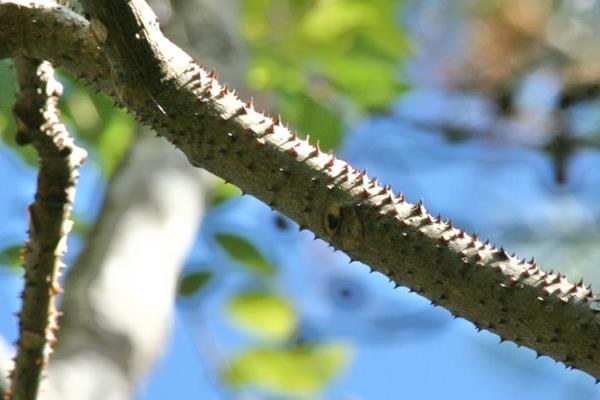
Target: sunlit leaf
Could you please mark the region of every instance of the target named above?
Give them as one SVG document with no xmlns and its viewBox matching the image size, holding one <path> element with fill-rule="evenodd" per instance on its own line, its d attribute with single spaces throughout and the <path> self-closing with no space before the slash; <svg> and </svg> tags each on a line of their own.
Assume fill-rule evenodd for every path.
<svg viewBox="0 0 600 400">
<path fill-rule="evenodd" d="M 237 325 L 251 333 L 265 338 L 274 339 L 284 339 L 289 337 L 293 332 L 296 326 L 296 316 L 292 306 L 286 298 L 269 293 L 259 292 L 252 292 L 240 294 L 233 298 L 228 307 L 228 311 L 231 318 Z"/>
<path fill-rule="evenodd" d="M 343 36 L 348 34 L 357 29 L 370 27 L 376 24 L 378 20 L 376 9 L 370 2 L 362 1 L 332 0 L 319 2 L 307 12 L 301 22 L 301 29 L 304 35 L 310 40 L 329 45 L 333 44 Z"/>
<path fill-rule="evenodd" d="M 253 271 L 263 273 L 270 273 L 274 272 L 275 268 L 270 262 L 266 260 L 256 247 L 251 243 L 242 237 L 231 234 L 217 234 L 215 237 L 217 241 L 231 257 Z"/>
<path fill-rule="evenodd" d="M 252 385 L 284 394 L 310 395 L 320 389 L 339 373 L 349 360 L 349 350 L 346 346 L 339 344 L 328 344 L 311 347 L 300 347 L 284 349 L 262 348 L 255 348 L 247 350 L 239 354 L 230 361 L 229 366 L 225 373 L 226 380 L 233 385 Z"/>
<path fill-rule="evenodd" d="M 208 282 L 211 278 L 213 274 L 209 271 L 199 271 L 186 274 L 180 279 L 178 290 L 178 294 L 184 296 L 189 296 L 193 295 L 201 290 Z"/>
<path fill-rule="evenodd" d="M 329 148 L 339 145 L 344 130 L 345 118 L 354 116 L 361 112 L 383 111 L 391 105 L 393 100 L 405 89 L 400 62 L 409 52 L 409 39 L 399 26 L 399 5 L 403 2 L 396 0 L 326 0 L 298 0 L 283 2 L 268 0 L 248 0 L 244 3 L 243 30 L 251 46 L 252 59 L 247 74 L 248 85 L 254 89 L 271 91 L 274 96 L 274 111 L 284 115 L 292 128 L 321 142 L 322 147 Z"/>
</svg>

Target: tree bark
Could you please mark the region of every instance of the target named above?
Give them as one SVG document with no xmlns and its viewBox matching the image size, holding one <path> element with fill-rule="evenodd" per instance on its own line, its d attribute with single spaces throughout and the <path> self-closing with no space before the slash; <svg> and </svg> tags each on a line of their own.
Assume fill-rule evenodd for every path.
<svg viewBox="0 0 600 400">
<path fill-rule="evenodd" d="M 87 156 L 86 152 L 75 145 L 66 128 L 59 120 L 58 98 L 62 93 L 62 85 L 55 79 L 53 67 L 49 63 L 26 57 L 17 57 L 12 60 L 18 87 L 17 97 L 13 110 L 17 120 L 17 142 L 22 144 L 31 143 L 39 156 L 39 167 L 35 199 L 29 208 L 29 237 L 24 246 L 24 288 L 22 294 L 22 306 L 19 315 L 19 335 L 14 369 L 11 373 L 11 385 L 7 398 L 18 400 L 36 398 L 41 378 L 47 364 L 52 345 L 55 341 L 55 331 L 57 327 L 56 295 L 62 292 L 59 282 L 59 276 L 64 266 L 61 260 L 67 249 L 67 237 L 73 223 L 70 219 L 76 184 L 79 176 L 78 169 Z"/>
<path fill-rule="evenodd" d="M 299 138 L 277 119 L 257 112 L 251 102 L 245 103 L 218 82 L 214 73 L 206 71 L 184 52 L 162 35 L 153 13 L 143 1 L 90 0 L 82 3 L 92 18 L 89 24 L 79 20 L 81 35 L 92 34 L 107 58 L 96 57 L 98 70 L 88 71 L 90 61 L 65 60 L 69 69 L 95 78 L 99 87 L 107 87 L 107 75 L 100 74 L 108 63 L 115 96 L 142 121 L 151 125 L 185 154 L 190 163 L 213 172 L 289 216 L 356 260 L 362 261 L 401 285 L 411 288 L 457 315 L 472 321 L 478 329 L 487 329 L 498 334 L 502 340 L 512 340 L 600 379 L 600 354 L 598 347 L 600 324 L 591 289 L 581 283 L 571 284 L 562 275 L 541 270 L 534 261 L 521 260 L 455 227 L 448 221 L 429 215 L 422 203 L 412 204 L 395 192 L 331 154 L 323 154 L 317 146 Z M 33 47 L 47 57 L 59 57 L 37 46 L 25 46 L 0 34 L 0 55 L 11 56 L 17 48 L 31 53 Z M 4 27 L 9 21 L 4 17 L 9 11 L 0 15 Z M 30 22 L 24 21 L 25 29 L 35 29 Z M 3 8 L 13 2 L 3 1 Z"/>
</svg>

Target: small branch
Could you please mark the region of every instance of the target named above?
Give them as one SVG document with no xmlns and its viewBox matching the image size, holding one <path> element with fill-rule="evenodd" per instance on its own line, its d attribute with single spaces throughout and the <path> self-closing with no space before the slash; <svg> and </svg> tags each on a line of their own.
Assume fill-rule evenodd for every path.
<svg viewBox="0 0 600 400">
<path fill-rule="evenodd" d="M 25 244 L 24 258 L 25 282 L 22 298 L 22 309 L 20 313 L 19 336 L 10 392 L 7 397 L 16 400 L 35 399 L 44 368 L 47 363 L 57 326 L 56 296 L 61 290 L 58 280 L 62 267 L 61 258 L 66 250 L 67 235 L 71 228 L 72 222 L 69 218 L 73 201 L 78 173 L 77 169 L 85 159 L 86 153 L 74 144 L 63 124 L 59 122 L 57 103 L 63 87 L 54 77 L 54 71 L 51 64 L 24 57 L 16 57 L 13 61 L 18 90 L 14 111 L 18 127 L 17 139 L 19 143 L 32 143 L 39 155 L 40 162 L 35 200 L 29 208 L 30 219 L 28 240 Z"/>
</svg>

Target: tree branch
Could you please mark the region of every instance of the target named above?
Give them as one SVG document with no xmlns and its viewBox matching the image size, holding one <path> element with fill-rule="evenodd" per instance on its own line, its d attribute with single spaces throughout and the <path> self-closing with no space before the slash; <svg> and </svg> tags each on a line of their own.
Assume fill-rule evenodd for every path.
<svg viewBox="0 0 600 400">
<path fill-rule="evenodd" d="M 183 152 L 191 163 L 219 175 L 289 216 L 356 260 L 362 261 L 401 285 L 407 286 L 457 315 L 472 321 L 478 329 L 487 329 L 498 334 L 502 340 L 511 340 L 600 379 L 600 353 L 598 347 L 600 325 L 590 287 L 569 283 L 563 275 L 542 271 L 534 261 L 521 260 L 452 226 L 450 222 L 429 215 L 422 203 L 412 204 L 385 186 L 332 155 L 321 152 L 318 147 L 300 139 L 277 119 L 255 111 L 251 103 L 244 103 L 231 91 L 219 84 L 213 72 L 207 72 L 161 34 L 152 12 L 143 1 L 91 0 L 82 2 L 98 31 L 107 33 L 103 47 L 114 69 L 116 95 L 140 120 L 150 124 Z"/>
<path fill-rule="evenodd" d="M 17 139 L 21 144 L 31 142 L 39 154 L 40 162 L 37 191 L 34 202 L 30 207 L 29 239 L 26 243 L 24 252 L 25 284 L 22 297 L 23 302 L 20 314 L 19 335 L 11 388 L 8 397 L 18 400 L 36 398 L 43 369 L 47 362 L 57 325 L 57 314 L 55 306 L 55 297 L 61 290 L 58 281 L 60 271 L 63 266 L 60 260 L 66 249 L 67 235 L 71 228 L 72 222 L 69 218 L 78 176 L 77 169 L 86 157 L 85 151 L 75 146 L 64 125 L 59 122 L 57 103 L 63 87 L 55 80 L 53 67 L 48 63 L 25 57 L 16 57 L 13 61 L 18 89 L 17 99 L 14 108 L 18 128 Z"/>
</svg>

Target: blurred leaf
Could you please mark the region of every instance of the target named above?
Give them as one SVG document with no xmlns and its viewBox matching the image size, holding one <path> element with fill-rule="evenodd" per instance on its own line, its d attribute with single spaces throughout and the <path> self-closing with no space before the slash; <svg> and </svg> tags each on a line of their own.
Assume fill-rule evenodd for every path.
<svg viewBox="0 0 600 400">
<path fill-rule="evenodd" d="M 256 272 L 265 273 L 269 274 L 274 272 L 275 268 L 272 264 L 268 262 L 254 245 L 245 239 L 239 236 L 230 234 L 217 234 L 215 237 L 217 241 L 232 258 L 241 263 L 250 269 Z"/>
<path fill-rule="evenodd" d="M 341 140 L 343 130 L 340 118 L 330 110 L 310 97 L 304 94 L 297 95 L 282 95 L 281 100 L 281 108 L 284 115 L 291 120 L 298 121 L 295 126 L 301 132 L 305 132 L 309 134 L 313 143 L 320 142 L 320 148 L 325 151 L 336 147 Z"/>
<path fill-rule="evenodd" d="M 105 127 L 99 138 L 97 146 L 98 157 L 102 166 L 106 176 L 111 176 L 115 168 L 119 161 L 124 155 L 130 144 L 134 136 L 136 125 L 133 119 L 123 111 L 116 110 Z"/>
<path fill-rule="evenodd" d="M 240 294 L 233 298 L 228 307 L 228 311 L 231 318 L 237 325 L 253 334 L 269 339 L 282 340 L 287 338 L 294 332 L 296 325 L 296 318 L 294 310 L 288 300 L 283 297 L 268 293 L 252 292 Z"/>
<path fill-rule="evenodd" d="M 255 348 L 247 350 L 236 356 L 229 364 L 229 368 L 225 372 L 225 379 L 233 385 L 253 385 L 284 394 L 309 395 L 320 389 L 330 381 L 349 361 L 349 350 L 346 346 L 339 344 L 329 344 L 310 347 L 299 347 L 287 349 Z"/>
<path fill-rule="evenodd" d="M 12 109 L 15 99 L 16 87 L 11 68 L 10 60 L 0 60 L 0 93 L 2 94 L 0 97 L 0 133 L 2 142 L 11 147 L 29 166 L 37 166 L 37 154 L 32 146 L 20 146 L 16 144 L 16 127 Z"/>
<path fill-rule="evenodd" d="M 213 274 L 208 271 L 197 271 L 199 272 L 194 272 L 184 275 L 180 280 L 178 290 L 178 294 L 184 296 L 189 296 L 193 295 L 202 289 L 208 282 L 211 278 Z"/>
<path fill-rule="evenodd" d="M 116 167 L 129 147 L 135 134 L 137 126 L 132 116 L 114 106 L 113 101 L 110 97 L 102 93 L 94 93 L 89 87 L 76 85 L 71 74 L 67 71 L 60 70 L 60 76 L 65 88 L 64 95 L 61 99 L 61 107 L 63 119 L 68 123 L 72 133 L 76 134 L 80 139 L 86 142 L 86 148 L 96 153 L 103 172 L 107 177 L 112 175 Z"/>
<path fill-rule="evenodd" d="M 265 90 L 281 90 L 290 93 L 302 94 L 305 88 L 307 78 L 305 72 L 300 69 L 294 64 L 287 63 L 282 60 L 277 59 L 276 55 L 266 52 L 261 56 L 257 56 L 247 73 L 247 78 L 249 86 L 256 89 Z"/>
<path fill-rule="evenodd" d="M 213 193 L 211 200 L 211 206 L 216 206 L 230 199 L 238 196 L 241 194 L 241 190 L 233 184 L 227 183 L 226 184 L 223 180 L 219 180 L 221 181 L 216 187 Z"/>
<path fill-rule="evenodd" d="M 74 86 L 72 90 L 68 92 L 70 94 L 66 100 L 66 104 L 70 109 L 69 116 L 73 119 L 73 123 L 82 131 L 88 131 L 98 129 L 101 123 L 97 108 L 90 93 L 83 88 Z"/>
<path fill-rule="evenodd" d="M 382 109 L 394 99 L 402 89 L 402 85 L 397 80 L 394 74 L 396 66 L 388 62 L 388 61 L 362 54 L 357 54 L 351 58 L 342 58 L 331 60 L 327 67 L 328 77 L 337 88 L 348 95 L 353 101 L 361 107 L 367 109 Z"/>
<path fill-rule="evenodd" d="M 92 222 L 88 218 L 88 216 L 84 213 L 73 212 L 71 215 L 71 218 L 73 222 L 73 227 L 71 233 L 74 234 L 84 236 L 87 234 L 92 227 Z"/>
<path fill-rule="evenodd" d="M 305 37 L 315 42 L 328 45 L 335 45 L 340 38 L 349 34 L 358 29 L 371 27 L 377 24 L 378 18 L 376 10 L 370 2 L 362 1 L 332 0 L 317 2 L 305 15 L 300 24 L 300 28 Z"/>
<path fill-rule="evenodd" d="M 357 112 L 384 111 L 405 88 L 399 62 L 409 51 L 408 35 L 399 28 L 398 8 L 402 1 L 396 0 L 330 0 L 326 1 L 310 0 L 295 0 L 284 2 L 269 0 L 246 0 L 243 17 L 243 30 L 250 44 L 253 58 L 247 74 L 248 83 L 251 88 L 271 91 L 274 95 L 275 112 L 283 113 L 293 128 L 320 140 L 324 148 L 339 146 L 344 129 L 344 116 L 355 116 Z"/>
<path fill-rule="evenodd" d="M 0 265 L 9 267 L 13 268 L 17 268 L 22 265 L 23 261 L 21 254 L 22 254 L 23 245 L 19 244 L 20 245 L 14 245 L 6 247 L 0 251 Z"/>
</svg>

